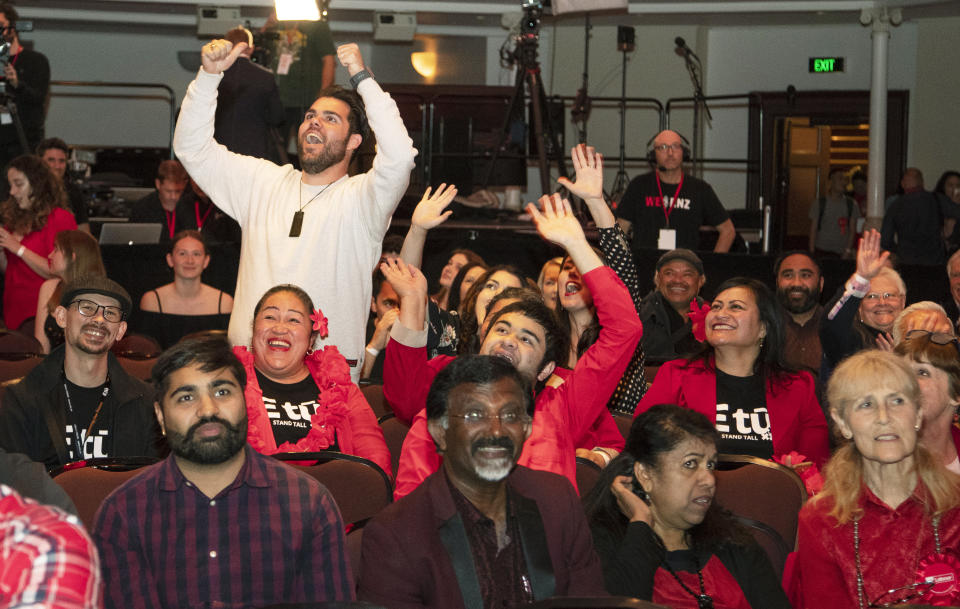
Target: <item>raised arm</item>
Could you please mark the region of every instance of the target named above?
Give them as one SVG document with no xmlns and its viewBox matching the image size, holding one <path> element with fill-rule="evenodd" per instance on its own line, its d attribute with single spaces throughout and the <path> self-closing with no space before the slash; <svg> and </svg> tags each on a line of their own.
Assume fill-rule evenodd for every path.
<svg viewBox="0 0 960 609">
<path fill-rule="evenodd" d="M 564 247 L 577 267 L 593 296 L 601 329 L 597 340 L 578 361 L 573 372 L 557 390 L 564 411 L 555 413 L 569 424 L 568 430 L 572 438 L 578 438 L 587 431 L 608 402 L 631 358 L 642 334 L 642 326 L 629 292 L 610 268 L 604 266 L 587 241 L 579 223 L 572 213 L 569 203 L 555 194 L 551 197 L 542 197 L 543 212 L 538 211 L 534 205 L 527 206 L 541 235 L 548 240 Z"/>
<path fill-rule="evenodd" d="M 556 194 L 541 197 L 542 212 L 533 204 L 528 204 L 527 209 L 533 219 L 539 233 L 544 239 L 562 247 L 568 254 L 582 276 L 603 265 L 601 260 L 594 251 L 587 240 L 579 222 L 573 214 L 569 202 Z"/>
<path fill-rule="evenodd" d="M 381 270 L 400 298 L 400 312 L 397 322 L 393 326 L 384 359 L 384 395 L 397 417 L 408 424 L 417 412 L 425 407 L 426 394 L 436 372 L 428 363 L 426 344 L 427 340 L 426 309 L 427 281 L 417 267 L 406 265 L 401 259 L 381 263 Z"/>
<path fill-rule="evenodd" d="M 442 183 L 434 193 L 428 185 L 412 215 L 410 227 L 404 239 L 400 255 L 401 259 L 408 264 L 417 267 L 422 266 L 422 258 L 426 237 L 429 230 L 439 225 L 448 219 L 453 211 L 444 211 L 457 193 L 456 187 Z"/>
</svg>

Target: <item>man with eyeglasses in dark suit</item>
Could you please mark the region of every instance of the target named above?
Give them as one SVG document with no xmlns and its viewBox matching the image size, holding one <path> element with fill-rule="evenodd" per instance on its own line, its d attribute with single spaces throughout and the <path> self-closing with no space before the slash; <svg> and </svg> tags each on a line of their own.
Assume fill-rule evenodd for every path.
<svg viewBox="0 0 960 609">
<path fill-rule="evenodd" d="M 0 411 L 0 447 L 10 452 L 22 453 L 52 469 L 74 462 L 101 457 L 152 456 L 158 453 L 159 429 L 152 411 L 152 392 L 148 385 L 130 376 L 110 352 L 111 346 L 124 335 L 132 305 L 130 297 L 122 286 L 103 276 L 85 276 L 64 285 L 60 304 L 54 312 L 54 318 L 65 334 L 65 344 L 55 349 L 25 377 L 6 391 Z"/>
<path fill-rule="evenodd" d="M 664 250 L 683 248 L 694 250 L 700 249 L 700 227 L 704 225 L 714 226 L 719 233 L 714 252 L 728 252 L 736 235 L 733 223 L 711 186 L 707 183 L 683 172 L 683 163 L 689 154 L 688 146 L 680 134 L 670 130 L 663 130 L 654 137 L 649 159 L 654 168 L 653 172 L 636 177 L 630 183 L 615 211 L 619 223 L 625 234 L 630 235 L 632 229 L 632 243 L 634 248 L 653 248 Z"/>
</svg>

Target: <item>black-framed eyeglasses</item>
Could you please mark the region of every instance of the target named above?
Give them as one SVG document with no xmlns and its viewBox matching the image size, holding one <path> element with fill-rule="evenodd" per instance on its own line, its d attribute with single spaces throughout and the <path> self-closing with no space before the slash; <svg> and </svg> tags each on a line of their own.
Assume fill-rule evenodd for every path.
<svg viewBox="0 0 960 609">
<path fill-rule="evenodd" d="M 868 608 L 878 608 L 898 606 L 926 594 L 936 583 L 932 581 L 924 581 L 888 590 L 869 603 Z"/>
<path fill-rule="evenodd" d="M 940 345 L 956 344 L 958 343 L 958 339 L 955 335 L 947 333 L 938 333 L 920 329 L 915 329 L 909 331 L 904 334 L 904 340 L 910 340 L 923 337 L 924 336 L 929 336 L 930 342 Z"/>
<path fill-rule="evenodd" d="M 100 310 L 103 309 L 103 317 L 106 321 L 115 323 L 123 320 L 123 310 L 119 307 L 114 306 L 102 305 L 92 301 L 84 299 L 78 299 L 71 302 L 71 305 L 76 304 L 80 314 L 85 317 L 95 317 Z"/>
<path fill-rule="evenodd" d="M 454 418 L 462 419 L 465 425 L 472 426 L 484 425 L 495 420 L 499 420 L 500 424 L 505 426 L 512 425 L 516 425 L 528 423 L 531 419 L 527 414 L 520 412 L 504 412 L 496 414 L 488 414 L 477 411 L 473 411 L 463 414 L 448 414 L 447 416 Z"/>
<path fill-rule="evenodd" d="M 674 143 L 672 144 L 665 144 L 655 145 L 654 149 L 661 152 L 665 152 L 669 150 L 678 151 L 682 150 L 683 145 L 679 143 Z"/>
</svg>

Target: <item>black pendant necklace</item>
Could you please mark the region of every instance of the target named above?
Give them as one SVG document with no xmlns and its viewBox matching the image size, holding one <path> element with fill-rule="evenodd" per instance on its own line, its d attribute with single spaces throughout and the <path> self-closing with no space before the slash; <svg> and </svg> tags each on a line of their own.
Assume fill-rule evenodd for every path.
<svg viewBox="0 0 960 609">
<path fill-rule="evenodd" d="M 701 568 L 698 559 L 694 553 L 693 559 L 697 572 L 699 583 L 700 593 L 698 594 L 689 588 L 679 577 L 666 560 L 662 564 L 684 590 L 692 596 L 696 600 L 698 609 L 714 609 L 713 598 L 705 592 L 704 581 Z"/>
<path fill-rule="evenodd" d="M 290 230 L 289 237 L 299 237 L 301 233 L 304 216 L 303 210 L 329 188 L 333 183 L 325 185 L 325 186 L 305 204 L 302 203 L 302 184 L 299 194 L 299 199 L 300 203 L 299 210 L 295 212 Z"/>
</svg>

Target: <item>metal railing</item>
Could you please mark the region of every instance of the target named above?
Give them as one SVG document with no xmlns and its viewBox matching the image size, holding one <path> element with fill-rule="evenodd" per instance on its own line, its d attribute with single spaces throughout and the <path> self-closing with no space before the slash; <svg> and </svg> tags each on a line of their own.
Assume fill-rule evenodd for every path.
<svg viewBox="0 0 960 609">
<path fill-rule="evenodd" d="M 176 115 L 176 95 L 171 87 L 162 83 L 145 83 L 102 81 L 69 81 L 55 80 L 50 82 L 51 88 L 50 97 L 136 99 L 151 100 L 164 99 L 169 105 L 169 130 L 168 147 L 170 151 L 170 157 L 173 158 L 173 149 L 172 144 Z M 143 89 L 157 89 L 165 91 L 168 95 L 164 98 L 159 98 L 155 96 L 133 93 L 115 92 L 91 93 L 83 93 L 75 92 L 67 93 L 54 91 L 54 87 L 82 88 Z"/>
</svg>

